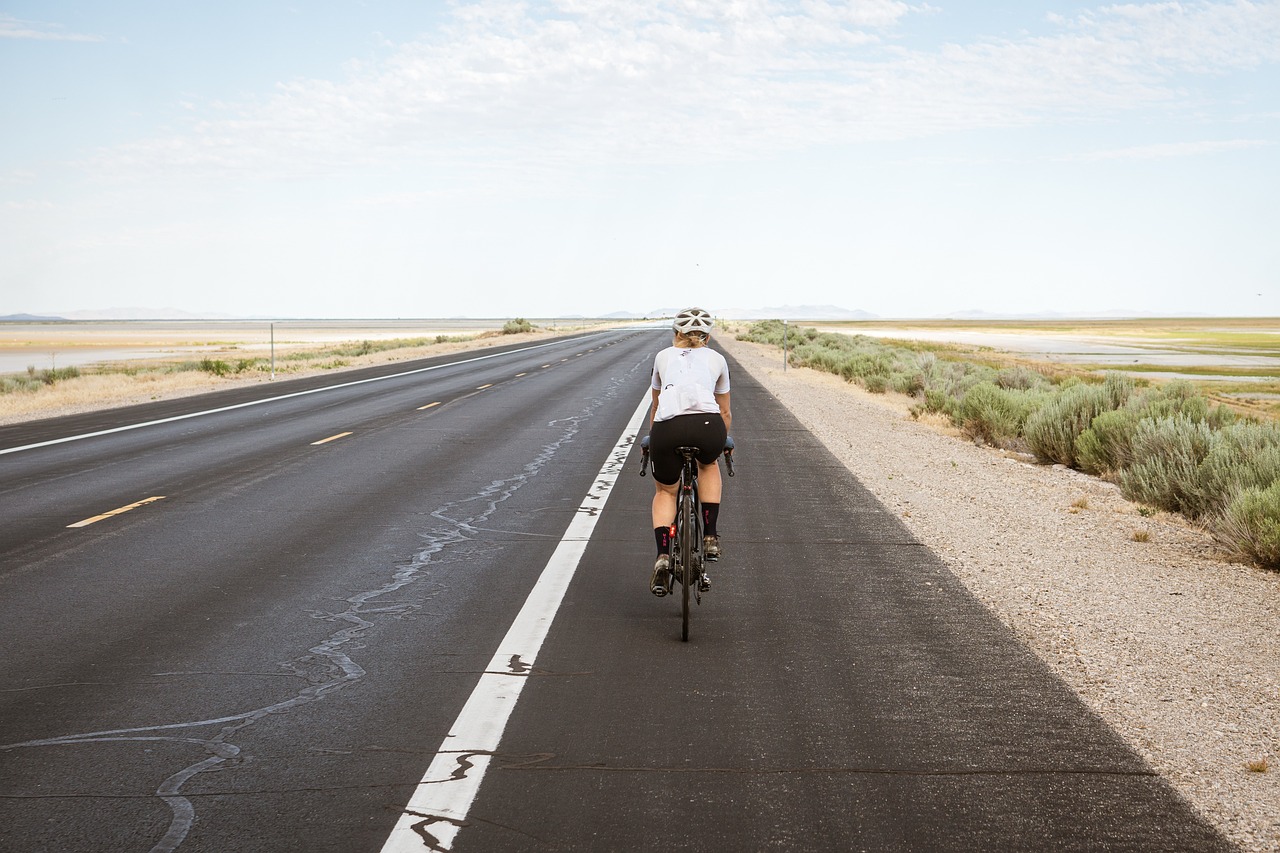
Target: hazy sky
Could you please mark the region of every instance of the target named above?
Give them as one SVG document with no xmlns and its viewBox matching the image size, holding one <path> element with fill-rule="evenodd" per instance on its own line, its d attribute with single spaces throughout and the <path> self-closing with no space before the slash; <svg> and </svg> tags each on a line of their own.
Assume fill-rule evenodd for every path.
<svg viewBox="0 0 1280 853">
<path fill-rule="evenodd" d="M 1280 2 L 1141 2 L 1118 5 L 1030 0 L 895 2 L 891 0 L 665 0 L 221 2 L 0 0 L 0 315 L 136 306 L 251 316 L 384 317 L 588 315 L 693 303 L 716 309 L 828 303 L 896 318 L 977 309 L 1280 315 Z"/>
</svg>

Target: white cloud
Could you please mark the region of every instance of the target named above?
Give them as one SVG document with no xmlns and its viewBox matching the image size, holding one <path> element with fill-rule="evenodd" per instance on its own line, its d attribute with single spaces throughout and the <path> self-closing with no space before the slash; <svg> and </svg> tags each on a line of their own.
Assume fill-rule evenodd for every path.
<svg viewBox="0 0 1280 853">
<path fill-rule="evenodd" d="M 1264 147 L 1272 147 L 1276 145 L 1275 141 L 1251 139 L 1239 139 L 1235 140 L 1214 140 L 1168 143 L 1134 146 L 1110 150 L 1083 153 L 1060 159 L 1086 162 L 1112 160 L 1150 160 L 1197 156 Z"/>
<path fill-rule="evenodd" d="M 457 6 L 448 25 L 428 38 L 402 46 L 380 61 L 350 64 L 347 79 L 291 81 L 256 101 L 211 108 L 181 133 L 104 152 L 94 166 L 106 175 L 156 170 L 269 175 L 319 174 L 387 166 L 471 166 L 484 162 L 506 169 L 556 169 L 566 164 L 692 162 L 741 158 L 818 144 L 907 139 L 960 130 L 1099 120 L 1154 106 L 1175 111 L 1196 100 L 1186 78 L 1280 61 L 1280 2 L 1156 3 L 1107 6 L 1070 18 L 1052 17 L 1047 34 L 907 50 L 894 36 L 928 7 L 884 0 L 732 0 L 560 0 L 547 4 L 484 0 Z"/>
<path fill-rule="evenodd" d="M 61 25 L 52 23 L 21 20 L 10 15 L 0 14 L 0 38 L 88 42 L 100 42 L 105 40 L 102 36 L 66 32 Z"/>
</svg>

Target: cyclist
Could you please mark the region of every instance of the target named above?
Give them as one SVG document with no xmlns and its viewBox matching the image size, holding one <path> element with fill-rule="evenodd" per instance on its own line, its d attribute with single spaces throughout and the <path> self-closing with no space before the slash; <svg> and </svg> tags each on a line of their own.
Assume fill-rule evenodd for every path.
<svg viewBox="0 0 1280 853">
<path fill-rule="evenodd" d="M 716 460 L 724 449 L 731 421 L 729 369 L 723 355 L 706 347 L 714 324 L 711 315 L 701 308 L 688 308 L 678 313 L 673 322 L 674 344 L 656 354 L 651 380 L 650 449 L 655 488 L 652 504 L 652 519 L 658 554 L 651 577 L 651 592 L 658 597 L 666 594 L 669 565 L 670 531 L 677 511 L 677 488 L 681 462 L 674 449 L 683 446 L 699 447 L 698 487 L 702 506 L 704 538 L 703 553 L 707 560 L 717 560 L 721 551 L 717 525 L 723 483 Z M 709 578 L 703 581 L 704 590 L 709 588 Z"/>
</svg>

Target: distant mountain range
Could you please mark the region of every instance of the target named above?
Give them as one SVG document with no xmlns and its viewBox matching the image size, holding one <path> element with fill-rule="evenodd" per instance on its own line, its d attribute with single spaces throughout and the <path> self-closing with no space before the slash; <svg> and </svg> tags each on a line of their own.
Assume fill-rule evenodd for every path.
<svg viewBox="0 0 1280 853">
<path fill-rule="evenodd" d="M 46 316 L 34 315 L 22 313 L 0 316 L 0 322 L 51 322 L 64 321 L 68 318 L 57 316 Z"/>
</svg>

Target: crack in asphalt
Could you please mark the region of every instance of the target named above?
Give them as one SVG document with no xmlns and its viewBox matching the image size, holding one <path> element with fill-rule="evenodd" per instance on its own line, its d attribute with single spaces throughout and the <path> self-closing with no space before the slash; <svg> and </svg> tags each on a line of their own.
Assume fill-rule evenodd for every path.
<svg viewBox="0 0 1280 853">
<path fill-rule="evenodd" d="M 618 397 L 637 368 L 612 378 L 607 388 L 574 416 L 548 421 L 547 427 L 561 430 L 557 438 L 543 446 L 538 454 L 517 473 L 507 478 L 492 480 L 474 495 L 444 504 L 430 514 L 447 526 L 420 534 L 425 543 L 408 562 L 396 568 L 387 583 L 344 599 L 348 606 L 340 612 L 308 611 L 313 618 L 346 625 L 299 657 L 280 663 L 286 674 L 305 680 L 308 686 L 285 700 L 238 714 L 202 720 L 73 734 L 9 744 L 0 744 L 0 751 L 123 741 L 161 741 L 198 746 L 207 756 L 169 775 L 153 793 L 139 797 L 158 797 L 170 807 L 172 818 L 166 834 L 151 848 L 151 853 L 172 853 L 182 845 L 196 819 L 192 796 L 181 792 L 185 784 L 199 774 L 229 769 L 240 761 L 240 748 L 231 742 L 236 735 L 265 717 L 282 715 L 324 698 L 362 679 L 367 673 L 344 649 L 347 645 L 354 651 L 364 647 L 357 641 L 376 624 L 371 617 L 403 619 L 421 609 L 417 603 L 398 603 L 376 606 L 372 603 L 424 578 L 431 567 L 445 563 L 438 557 L 449 549 L 472 541 L 504 502 L 541 472 L 605 404 Z M 222 726 L 212 737 L 159 736 L 147 733 Z M 453 778 L 462 778 L 471 767 L 472 753 L 461 755 Z M 426 816 L 418 831 L 426 842 L 436 843 L 425 827 L 448 818 Z M 535 675 L 516 656 L 512 661 L 510 674 Z"/>
</svg>

